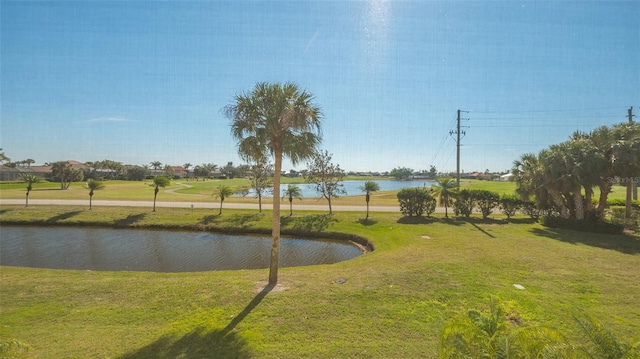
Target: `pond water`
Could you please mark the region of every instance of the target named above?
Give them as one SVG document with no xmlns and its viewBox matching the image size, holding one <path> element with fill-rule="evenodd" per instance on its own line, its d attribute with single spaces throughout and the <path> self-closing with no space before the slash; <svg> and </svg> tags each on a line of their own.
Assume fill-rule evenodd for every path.
<svg viewBox="0 0 640 359">
<path fill-rule="evenodd" d="M 92 228 L 0 226 L 0 265 L 42 268 L 111 271 L 193 272 L 201 271 L 269 268 L 271 238 L 262 236 L 217 234 L 202 232 Z M 357 257 L 364 252 L 352 243 L 341 241 L 292 238 L 281 238 L 280 267 L 286 267 L 336 263 Z"/>
<path fill-rule="evenodd" d="M 374 180 L 372 181 L 378 183 L 381 191 L 394 190 L 399 190 L 405 188 L 431 186 L 434 182 L 430 180 L 415 180 L 407 181 L 385 180 Z M 346 180 L 341 182 L 345 191 L 347 196 L 360 195 L 364 192 L 360 189 L 366 181 L 362 180 Z M 301 190 L 303 198 L 312 198 L 319 197 L 314 186 L 304 183 L 296 184 Z M 249 190 L 246 195 L 253 197 L 255 193 L 253 190 Z M 287 183 L 280 186 L 282 194 L 287 187 Z M 269 192 L 262 197 L 271 197 L 273 193 Z M 240 196 L 245 195 L 244 193 L 237 193 L 236 196 Z"/>
</svg>

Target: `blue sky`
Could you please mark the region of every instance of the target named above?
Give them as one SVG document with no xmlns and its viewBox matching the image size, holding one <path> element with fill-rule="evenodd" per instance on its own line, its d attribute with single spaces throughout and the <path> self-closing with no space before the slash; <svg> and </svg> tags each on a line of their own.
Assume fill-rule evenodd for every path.
<svg viewBox="0 0 640 359">
<path fill-rule="evenodd" d="M 343 169 L 358 171 L 388 171 L 395 167 L 409 167 L 418 170 L 434 165 L 440 170 L 455 170 L 455 143 L 448 133 L 455 127 L 456 111 L 462 109 L 466 134 L 462 141 L 462 170 L 506 170 L 524 153 L 537 151 L 566 139 L 573 132 L 626 121 L 628 107 L 640 114 L 640 2 L 420 1 L 162 1 L 74 2 L 1 0 L 0 5 L 0 146 L 12 160 L 35 159 L 37 164 L 68 159 L 91 161 L 110 159 L 129 164 L 146 164 L 156 160 L 169 165 L 240 162 L 230 131 L 230 120 L 220 111 L 236 94 L 250 91 L 257 82 L 294 82 L 313 94 L 324 115 L 322 146 Z"/>
</svg>

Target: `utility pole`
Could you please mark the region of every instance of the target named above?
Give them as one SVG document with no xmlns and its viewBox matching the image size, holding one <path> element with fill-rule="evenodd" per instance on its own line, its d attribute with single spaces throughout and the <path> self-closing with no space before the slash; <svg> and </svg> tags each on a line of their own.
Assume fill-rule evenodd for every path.
<svg viewBox="0 0 640 359">
<path fill-rule="evenodd" d="M 461 134 L 463 137 L 466 133 L 465 131 L 461 131 L 461 118 L 460 116 L 461 112 L 469 112 L 465 111 L 457 110 L 457 127 L 455 131 L 451 130 L 450 133 L 451 137 L 455 132 L 456 136 L 457 155 L 456 166 L 456 174 L 457 186 L 460 187 L 460 158 Z"/>
<path fill-rule="evenodd" d="M 632 214 L 632 209 L 631 205 L 632 199 L 637 200 L 637 183 L 634 182 L 638 179 L 635 177 L 625 179 L 627 180 L 626 185 L 627 183 L 626 194 L 626 218 L 630 218 Z M 633 107 L 631 106 L 628 110 L 628 118 L 629 124 L 633 124 Z"/>
</svg>

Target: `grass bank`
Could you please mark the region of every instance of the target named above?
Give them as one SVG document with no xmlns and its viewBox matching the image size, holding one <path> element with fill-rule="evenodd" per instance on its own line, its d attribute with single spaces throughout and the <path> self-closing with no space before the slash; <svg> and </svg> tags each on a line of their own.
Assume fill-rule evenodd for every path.
<svg viewBox="0 0 640 359">
<path fill-rule="evenodd" d="M 280 269 L 280 284 L 274 291 L 263 291 L 268 270 L 254 270 L 184 273 L 101 272 L 0 267 L 1 293 L 0 337 L 15 339 L 32 347 L 27 354 L 34 358 L 145 358 L 212 357 L 245 358 L 435 357 L 440 332 L 448 320 L 465 308 L 486 308 L 489 294 L 500 297 L 510 313 L 526 324 L 546 324 L 572 334 L 571 312 L 579 307 L 594 315 L 622 338 L 637 338 L 640 328 L 640 237 L 601 235 L 545 228 L 526 219 L 506 220 L 403 219 L 396 213 L 376 213 L 367 221 L 358 213 L 338 213 L 328 217 L 325 213 L 299 212 L 283 220 L 283 229 L 349 233 L 371 239 L 377 250 L 349 261 L 334 264 Z M 269 231 L 270 211 L 262 215 L 250 210 L 227 210 L 219 217 L 210 210 L 163 208 L 152 214 L 148 208 L 122 208 L 100 207 L 89 211 L 84 207 L 3 206 L 0 210 L 0 221 L 60 225 L 102 225 L 140 228 L 158 226 L 193 228 L 241 228 L 248 231 Z M 516 289 L 513 284 L 523 284 L 524 290 Z"/>
</svg>

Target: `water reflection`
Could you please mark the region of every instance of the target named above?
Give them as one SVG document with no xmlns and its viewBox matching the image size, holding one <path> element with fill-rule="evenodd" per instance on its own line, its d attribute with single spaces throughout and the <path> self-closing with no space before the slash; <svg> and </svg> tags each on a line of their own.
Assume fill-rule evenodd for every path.
<svg viewBox="0 0 640 359">
<path fill-rule="evenodd" d="M 85 228 L 1 226 L 0 231 L 0 265 L 38 268 L 125 271 L 184 272 L 268 268 L 269 262 L 271 239 L 266 237 L 230 235 L 194 232 Z M 341 241 L 282 238 L 280 264 L 284 267 L 335 263 L 359 256 L 362 252 L 357 246 Z"/>
</svg>

